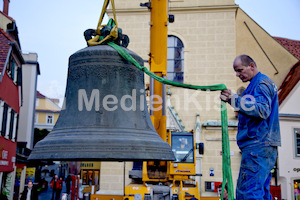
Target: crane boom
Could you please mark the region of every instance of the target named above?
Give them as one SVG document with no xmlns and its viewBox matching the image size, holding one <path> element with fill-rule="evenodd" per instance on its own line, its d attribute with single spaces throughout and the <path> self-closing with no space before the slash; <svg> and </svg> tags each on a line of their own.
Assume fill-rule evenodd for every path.
<svg viewBox="0 0 300 200">
<path fill-rule="evenodd" d="M 161 77 L 166 77 L 167 65 L 167 37 L 168 13 L 168 9 L 167 0 L 151 0 L 151 11 L 150 34 L 150 57 L 149 61 L 150 65 L 150 71 Z M 161 83 L 152 79 L 151 82 L 151 96 L 153 97 L 151 106 L 152 104 L 153 111 L 150 112 L 151 118 L 155 128 L 157 132 L 164 141 L 166 141 L 166 126 L 165 103 L 165 93 L 164 84 Z M 157 100 L 153 99 L 158 98 Z M 153 103 L 155 100 L 155 104 Z"/>
</svg>

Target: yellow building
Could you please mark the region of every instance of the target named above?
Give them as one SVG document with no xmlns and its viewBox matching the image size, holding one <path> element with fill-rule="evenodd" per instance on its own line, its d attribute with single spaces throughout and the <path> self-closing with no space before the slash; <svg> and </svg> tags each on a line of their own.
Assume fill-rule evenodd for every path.
<svg viewBox="0 0 300 200">
<path fill-rule="evenodd" d="M 56 99 L 51 99 L 45 96 L 38 91 L 37 90 L 36 100 L 35 119 L 35 128 L 42 129 L 46 129 L 50 132 L 53 128 L 59 116 L 60 111 L 61 109 L 58 104 L 60 100 Z"/>
</svg>

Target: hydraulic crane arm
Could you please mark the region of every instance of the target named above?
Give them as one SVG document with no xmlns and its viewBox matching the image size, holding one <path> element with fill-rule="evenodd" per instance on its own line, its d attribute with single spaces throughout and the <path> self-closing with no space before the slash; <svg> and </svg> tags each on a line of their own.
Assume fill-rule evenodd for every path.
<svg viewBox="0 0 300 200">
<path fill-rule="evenodd" d="M 167 32 L 168 18 L 168 9 L 167 0 L 152 0 L 150 9 L 151 9 L 150 35 L 150 57 L 149 61 L 150 65 L 150 71 L 156 75 L 160 77 L 166 78 L 167 72 L 167 40 L 168 36 Z M 166 141 L 166 126 L 165 103 L 165 86 L 161 83 L 152 79 L 151 78 L 150 90 L 151 96 L 159 99 L 152 99 L 151 104 L 152 111 L 150 111 L 151 118 L 155 128 L 157 132 L 164 141 Z M 155 104 L 153 103 L 155 100 Z"/>
</svg>

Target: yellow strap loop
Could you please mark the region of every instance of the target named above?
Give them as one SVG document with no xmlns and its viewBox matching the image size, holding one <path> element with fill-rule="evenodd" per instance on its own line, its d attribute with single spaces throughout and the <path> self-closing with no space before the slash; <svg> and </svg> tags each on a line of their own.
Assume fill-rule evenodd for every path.
<svg viewBox="0 0 300 200">
<path fill-rule="evenodd" d="M 103 6 L 102 10 L 98 24 L 97 29 L 97 35 L 100 35 L 101 33 L 101 28 L 104 26 L 101 26 L 102 20 L 103 22 L 104 15 L 106 12 L 110 0 L 105 0 Z M 118 26 L 117 23 L 117 21 L 115 11 L 115 7 L 114 0 L 111 0 L 112 7 L 114 18 L 114 19 L 116 26 Z"/>
<path fill-rule="evenodd" d="M 93 38 L 87 41 L 88 45 L 91 46 L 99 45 L 109 40 L 109 39 L 113 39 L 114 40 L 118 38 L 118 30 L 117 26 L 114 26 L 111 31 L 109 35 L 104 38 L 103 40 L 99 41 L 100 35 L 97 35 Z"/>
<path fill-rule="evenodd" d="M 118 32 L 116 16 L 115 11 L 115 7 L 114 0 L 111 0 L 112 7 L 114 18 L 115 25 L 110 32 L 111 33 L 102 40 L 100 42 L 99 40 L 101 33 L 101 29 L 106 25 L 101 25 L 104 17 L 105 12 L 106 13 L 108 5 L 109 5 L 110 0 L 105 0 L 103 6 L 102 10 L 97 27 L 96 32 L 96 36 L 93 38 L 87 41 L 88 45 L 91 46 L 99 45 L 109 40 L 110 39 L 116 40 L 118 37 Z"/>
</svg>

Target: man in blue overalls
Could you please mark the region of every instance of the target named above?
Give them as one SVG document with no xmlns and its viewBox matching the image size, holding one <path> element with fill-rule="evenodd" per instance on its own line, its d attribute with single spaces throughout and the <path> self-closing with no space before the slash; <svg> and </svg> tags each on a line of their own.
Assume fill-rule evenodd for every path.
<svg viewBox="0 0 300 200">
<path fill-rule="evenodd" d="M 237 200 L 271 200 L 272 198 L 269 190 L 269 186 L 272 176 L 270 171 L 272 170 L 276 162 L 277 154 L 277 147 L 281 145 L 280 134 L 278 110 L 279 103 L 278 102 L 277 88 L 272 80 L 258 70 L 256 64 L 252 58 L 246 55 L 238 55 L 234 61 L 233 66 L 236 76 L 240 78 L 243 82 L 251 81 L 243 93 L 241 97 L 236 94 L 233 94 L 230 89 L 221 91 L 220 98 L 224 101 L 230 103 L 239 114 L 238 118 L 239 120 L 237 138 L 237 143 L 242 153 L 241 165 L 236 190 L 236 196 Z"/>
</svg>

